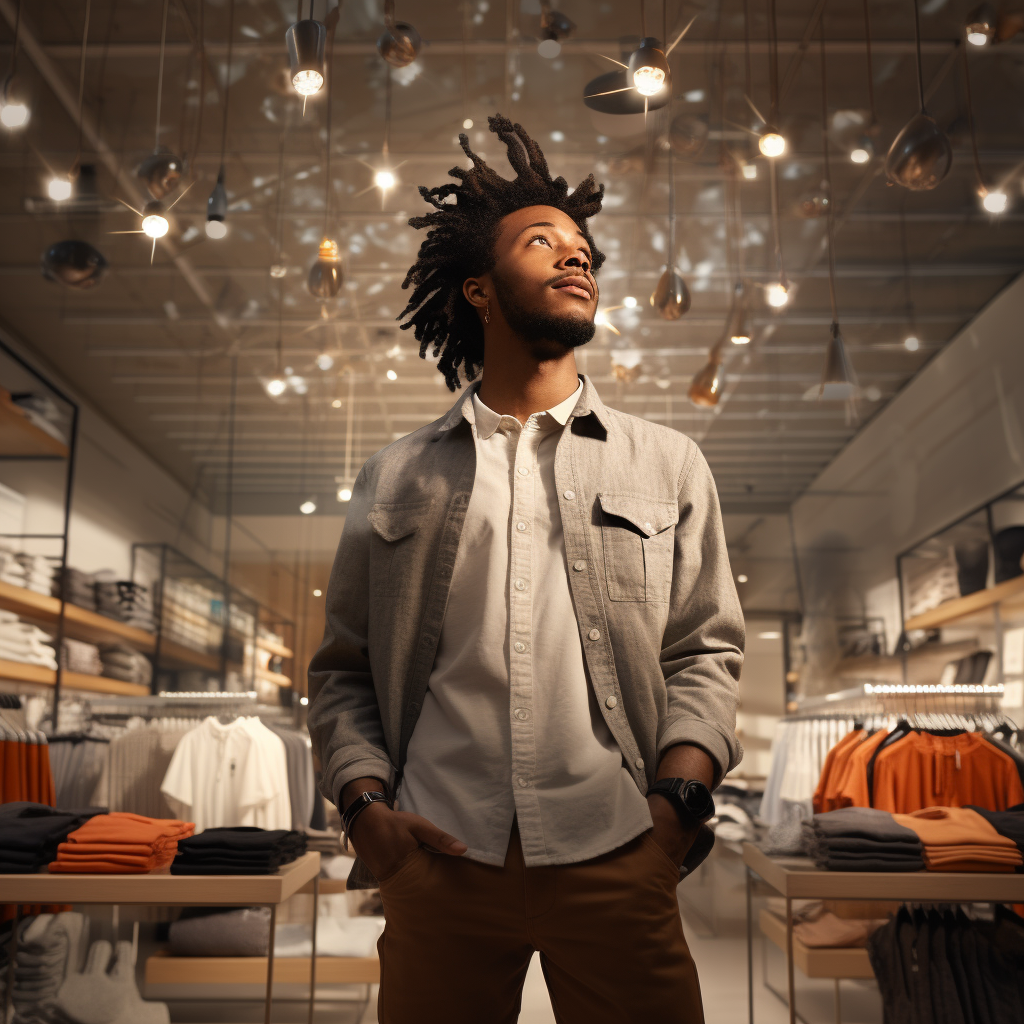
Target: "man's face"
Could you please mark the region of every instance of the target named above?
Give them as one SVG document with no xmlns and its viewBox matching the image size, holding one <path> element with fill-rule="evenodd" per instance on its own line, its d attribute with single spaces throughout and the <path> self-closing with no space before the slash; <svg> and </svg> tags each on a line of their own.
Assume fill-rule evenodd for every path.
<svg viewBox="0 0 1024 1024">
<path fill-rule="evenodd" d="M 510 328 L 526 341 L 539 359 L 557 358 L 570 349 L 584 344 L 592 339 L 599 292 L 592 270 L 592 258 L 589 245 L 574 221 L 563 212 L 549 206 L 531 206 L 506 216 L 501 222 L 495 246 L 496 263 L 489 274 L 497 306 Z"/>
</svg>

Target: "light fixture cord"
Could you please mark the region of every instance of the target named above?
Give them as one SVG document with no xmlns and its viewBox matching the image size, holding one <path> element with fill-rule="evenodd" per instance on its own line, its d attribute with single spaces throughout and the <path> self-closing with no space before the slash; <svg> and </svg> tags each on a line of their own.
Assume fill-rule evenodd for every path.
<svg viewBox="0 0 1024 1024">
<path fill-rule="evenodd" d="M 827 80 L 824 26 L 824 16 L 819 22 L 819 39 L 821 82 L 821 123 L 824 169 L 828 200 L 826 219 L 827 229 L 829 276 L 829 289 L 833 330 L 838 326 L 838 310 L 835 279 L 834 237 L 834 206 L 829 154 L 827 107 Z"/>
<path fill-rule="evenodd" d="M 778 131 L 778 51 L 776 5 L 776 0 L 768 0 L 769 34 L 770 32 L 769 45 L 770 103 L 771 110 L 770 114 L 771 124 L 774 129 Z"/>
<path fill-rule="evenodd" d="M 908 315 L 913 333 L 917 335 L 916 317 L 910 278 L 910 266 L 906 227 L 905 206 L 906 198 L 904 194 L 901 201 L 900 214 L 900 236 L 904 275 L 904 289 Z"/>
<path fill-rule="evenodd" d="M 641 34 L 642 38 L 647 38 L 647 33 L 646 6 L 645 0 L 640 0 L 641 24 Z"/>
<path fill-rule="evenodd" d="M 22 8 L 22 1 L 18 0 L 16 14 L 11 62 L 8 74 L 5 78 L 3 95 L 6 101 L 8 87 L 14 76 L 20 47 L 20 28 Z"/>
<path fill-rule="evenodd" d="M 869 0 L 863 0 L 863 13 L 865 32 L 867 79 L 871 123 L 872 127 L 877 124 L 873 77 L 873 70 L 869 5 Z"/>
<path fill-rule="evenodd" d="M 674 162 L 674 152 L 670 142 L 668 153 L 668 214 L 669 237 L 668 242 L 668 270 L 675 270 L 675 242 L 676 232 Z"/>
<path fill-rule="evenodd" d="M 774 247 L 776 263 L 780 284 L 784 284 L 785 275 L 781 242 L 779 216 L 778 185 L 775 160 L 768 160 L 770 183 L 771 216 L 774 240 Z"/>
<path fill-rule="evenodd" d="M 976 128 L 973 106 L 968 56 L 966 47 L 961 47 L 962 60 L 965 80 L 968 121 L 972 148 L 974 166 L 977 179 L 978 187 L 983 190 L 985 189 L 984 181 L 981 167 L 977 143 Z"/>
<path fill-rule="evenodd" d="M 205 12 L 206 0 L 199 0 L 198 29 L 198 44 L 200 63 L 200 89 L 196 128 L 195 140 L 192 151 L 190 176 L 194 181 L 196 163 L 202 136 L 203 115 L 205 106 L 207 60 L 205 50 Z"/>
<path fill-rule="evenodd" d="M 72 175 L 76 175 L 81 161 L 83 130 L 82 114 L 83 113 L 87 46 L 91 12 L 91 0 L 86 0 L 83 34 L 80 62 L 78 107 L 78 134 L 76 156 L 72 168 Z"/>
<path fill-rule="evenodd" d="M 925 100 L 923 83 L 920 22 L 918 0 L 913 0 L 915 19 L 916 63 L 918 84 L 919 102 L 921 113 L 925 111 Z"/>
<path fill-rule="evenodd" d="M 385 160 L 389 157 L 392 109 L 392 83 L 391 66 L 389 63 L 386 67 L 385 113 L 384 137 L 383 146 L 383 153 Z"/>
<path fill-rule="evenodd" d="M 222 130 L 219 179 L 223 174 L 225 157 L 229 107 L 233 51 L 235 0 L 230 0 L 229 10 L 228 40 L 225 87 L 222 122 Z"/>
<path fill-rule="evenodd" d="M 169 0 L 164 0 L 159 61 L 157 99 L 156 108 L 155 151 L 159 149 L 163 85 L 166 43 L 167 20 Z"/>
<path fill-rule="evenodd" d="M 752 100 L 752 69 L 750 45 L 750 19 L 749 0 L 744 0 L 744 44 L 745 66 L 745 95 Z"/>
<path fill-rule="evenodd" d="M 327 61 L 324 71 L 326 93 L 327 97 L 326 110 L 326 144 L 325 167 L 325 214 L 323 236 L 327 238 L 331 204 L 331 137 L 332 115 L 333 55 L 336 25 L 332 25 L 330 31 Z"/>
</svg>

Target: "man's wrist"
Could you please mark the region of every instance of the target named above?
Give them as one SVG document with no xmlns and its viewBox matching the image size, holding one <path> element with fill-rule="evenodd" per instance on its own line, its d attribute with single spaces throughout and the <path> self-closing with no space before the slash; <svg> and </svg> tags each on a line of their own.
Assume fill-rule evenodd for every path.
<svg viewBox="0 0 1024 1024">
<path fill-rule="evenodd" d="M 371 777 L 365 777 L 353 781 L 345 785 L 342 790 L 339 812 L 343 814 L 348 807 L 365 792 L 379 792 L 388 796 L 388 788 L 385 783 L 378 779 Z"/>
</svg>

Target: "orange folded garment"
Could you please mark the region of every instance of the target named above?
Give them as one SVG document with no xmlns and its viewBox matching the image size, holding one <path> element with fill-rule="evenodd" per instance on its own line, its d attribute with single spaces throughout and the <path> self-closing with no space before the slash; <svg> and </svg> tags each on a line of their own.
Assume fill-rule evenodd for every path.
<svg viewBox="0 0 1024 1024">
<path fill-rule="evenodd" d="M 65 843 L 58 845 L 58 856 L 94 856 L 109 854 L 131 854 L 148 857 L 154 853 L 154 849 L 151 845 L 145 844 L 84 843 Z"/>
<path fill-rule="evenodd" d="M 126 812 L 114 812 L 92 819 L 70 834 L 66 842 L 59 845 L 57 859 L 48 866 L 51 873 L 147 873 L 168 867 L 176 855 L 178 840 L 194 834 L 194 824 L 173 819 L 154 819 Z"/>
<path fill-rule="evenodd" d="M 126 812 L 112 812 L 105 815 L 97 815 L 69 834 L 67 841 L 71 843 L 100 843 L 146 845 L 158 848 L 192 835 L 195 827 L 193 823 L 170 819 L 154 819 Z"/>
<path fill-rule="evenodd" d="M 925 847 L 940 846 L 979 845 L 1017 850 L 1016 845 L 1012 839 L 1001 835 L 985 818 L 968 808 L 956 807 L 930 807 L 907 814 L 893 813 L 893 820 L 915 832 Z"/>
<path fill-rule="evenodd" d="M 926 869 L 932 871 L 968 873 L 1013 873 L 1017 870 L 1013 865 L 982 862 L 972 860 L 952 861 L 938 865 L 929 863 L 925 857 Z"/>
<path fill-rule="evenodd" d="M 155 859 L 152 863 L 145 866 L 118 864 L 114 859 L 106 859 L 65 861 L 61 860 L 53 862 L 49 865 L 49 873 L 128 874 L 153 873 L 168 868 L 173 859 L 169 858 Z"/>
</svg>

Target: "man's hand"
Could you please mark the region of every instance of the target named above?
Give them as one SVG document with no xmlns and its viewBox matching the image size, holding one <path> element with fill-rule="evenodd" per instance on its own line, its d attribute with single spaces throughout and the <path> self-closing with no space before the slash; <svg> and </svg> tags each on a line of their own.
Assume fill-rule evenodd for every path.
<svg viewBox="0 0 1024 1024">
<path fill-rule="evenodd" d="M 421 845 L 440 853 L 461 857 L 468 848 L 466 844 L 446 833 L 424 818 L 411 813 L 391 810 L 384 802 L 372 803 L 360 813 L 353 824 L 349 840 L 360 858 L 377 879 L 385 879 L 394 872 L 405 858 Z M 374 780 L 359 780 L 344 788 L 343 803 L 346 807 L 362 793 L 369 791 L 383 791 L 384 787 Z"/>
<path fill-rule="evenodd" d="M 654 825 L 652 837 L 655 841 L 677 865 L 681 866 L 699 831 L 699 826 L 689 829 L 684 828 L 672 804 L 660 794 L 652 794 L 647 798 Z M 703 749 L 687 744 L 677 744 L 666 750 L 658 766 L 657 779 L 670 778 L 696 779 L 711 788 L 714 782 L 714 763 Z"/>
</svg>

